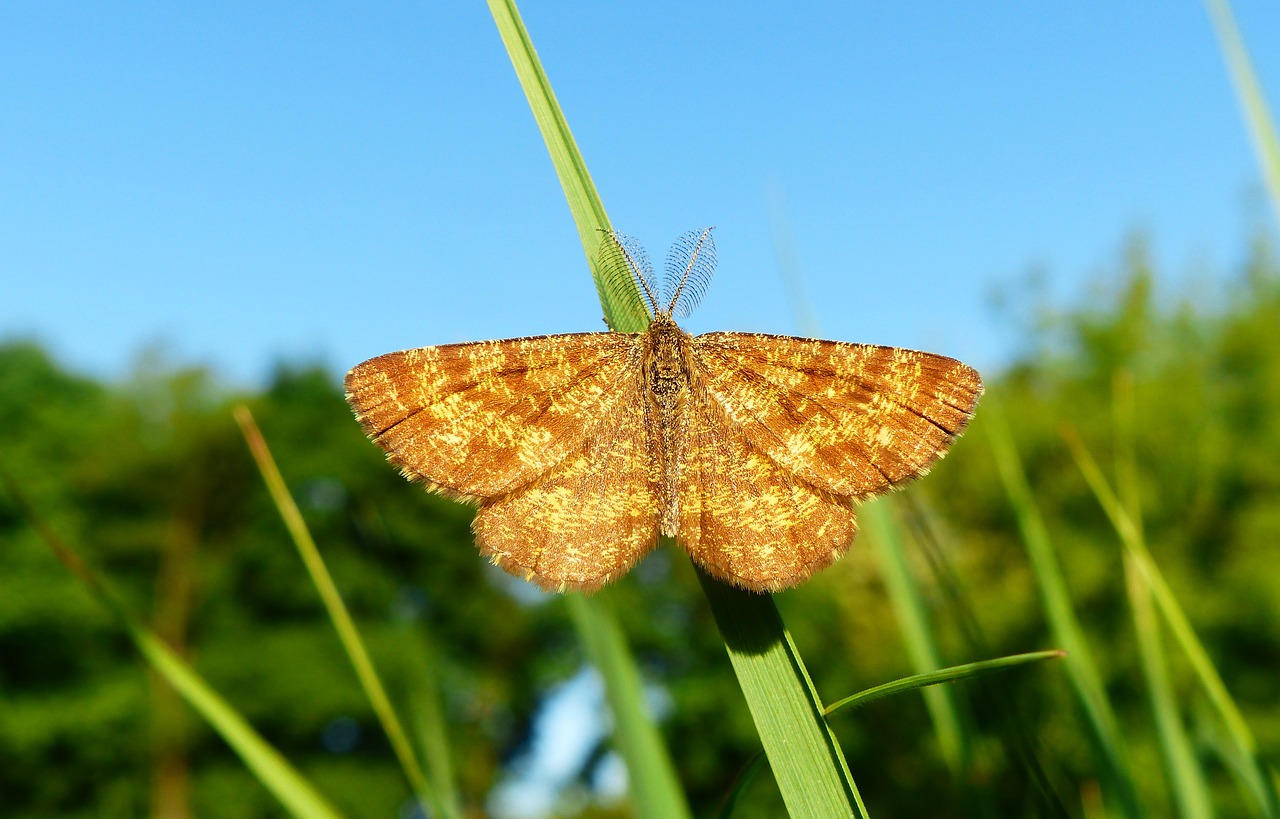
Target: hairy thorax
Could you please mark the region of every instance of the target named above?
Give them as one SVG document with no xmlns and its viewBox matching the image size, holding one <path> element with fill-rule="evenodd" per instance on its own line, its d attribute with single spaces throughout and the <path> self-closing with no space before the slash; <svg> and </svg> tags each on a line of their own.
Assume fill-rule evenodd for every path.
<svg viewBox="0 0 1280 819">
<path fill-rule="evenodd" d="M 658 485 L 661 533 L 668 536 L 676 536 L 678 514 L 677 489 L 683 453 L 681 449 L 684 439 L 692 377 L 690 344 L 692 339 L 666 315 L 659 315 L 651 324 L 644 337 L 645 420 L 648 436 L 658 456 L 651 465 L 651 477 Z"/>
</svg>

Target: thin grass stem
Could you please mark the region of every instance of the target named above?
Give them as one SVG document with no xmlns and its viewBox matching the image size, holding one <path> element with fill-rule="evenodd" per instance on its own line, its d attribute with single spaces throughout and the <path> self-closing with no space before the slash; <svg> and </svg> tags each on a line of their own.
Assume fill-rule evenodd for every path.
<svg viewBox="0 0 1280 819">
<path fill-rule="evenodd" d="M 242 404 L 235 409 L 235 417 L 276 507 L 299 553 L 370 703 L 415 794 L 435 812 L 442 815 L 444 810 L 427 782 L 417 758 L 373 664 L 362 639 L 292 496 L 249 409 Z"/>
</svg>

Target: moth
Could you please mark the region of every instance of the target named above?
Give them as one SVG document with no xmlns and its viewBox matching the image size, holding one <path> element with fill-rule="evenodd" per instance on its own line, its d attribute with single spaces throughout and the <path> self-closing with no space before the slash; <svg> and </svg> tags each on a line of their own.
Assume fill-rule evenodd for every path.
<svg viewBox="0 0 1280 819">
<path fill-rule="evenodd" d="M 550 590 L 593 590 L 625 574 L 667 535 L 709 574 L 729 583 L 762 593 L 791 587 L 832 563 L 848 549 L 856 533 L 855 504 L 922 476 L 966 427 L 983 388 L 977 371 L 949 357 L 898 348 L 762 334 L 715 332 L 692 337 L 675 323 L 699 302 L 715 268 L 715 247 L 708 229 L 684 235 L 672 247 L 661 282 L 634 240 L 606 231 L 597 262 L 605 296 L 638 312 L 645 331 L 577 333 L 426 347 L 381 355 L 356 366 L 345 378 L 346 397 L 367 434 L 407 478 L 449 497 L 479 506 L 472 526 L 480 552 L 500 567 Z"/>
</svg>

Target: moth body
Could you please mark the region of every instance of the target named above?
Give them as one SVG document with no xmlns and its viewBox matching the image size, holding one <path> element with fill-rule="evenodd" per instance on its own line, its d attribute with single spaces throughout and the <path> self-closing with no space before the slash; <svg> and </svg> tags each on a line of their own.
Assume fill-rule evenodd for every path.
<svg viewBox="0 0 1280 819">
<path fill-rule="evenodd" d="M 678 534 L 679 506 L 678 490 L 690 392 L 694 375 L 691 351 L 692 338 L 677 326 L 668 314 L 658 314 L 642 337 L 646 434 L 655 460 L 650 474 L 656 474 L 659 505 L 660 532 L 665 536 L 674 537 Z"/>
</svg>

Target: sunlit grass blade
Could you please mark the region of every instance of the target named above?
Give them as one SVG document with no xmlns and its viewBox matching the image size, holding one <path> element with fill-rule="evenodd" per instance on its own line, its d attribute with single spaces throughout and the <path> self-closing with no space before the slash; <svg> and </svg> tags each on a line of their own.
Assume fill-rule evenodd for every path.
<svg viewBox="0 0 1280 819">
<path fill-rule="evenodd" d="M 448 740 L 440 693 L 437 683 L 437 675 L 432 673 L 432 658 L 429 644 L 421 630 L 414 624 L 406 622 L 400 639 L 406 664 L 407 705 L 410 723 L 425 765 L 427 780 L 432 786 L 443 819 L 459 819 L 463 814 L 454 770 L 452 750 Z"/>
<path fill-rule="evenodd" d="M 758 751 L 743 765 L 722 802 L 713 819 L 729 819 L 749 784 L 755 780 L 761 770 L 765 757 L 762 751 Z"/>
<path fill-rule="evenodd" d="M 647 327 L 648 316 L 639 290 L 622 291 L 606 286 L 596 266 L 596 258 L 601 240 L 601 231 L 611 229 L 609 219 L 564 115 L 513 0 L 489 0 L 488 5 L 541 133 L 561 184 L 589 263 L 606 319 L 612 329 L 621 332 L 641 332 Z"/>
<path fill-rule="evenodd" d="M 1079 468 L 1119 536 L 1121 541 L 1151 592 L 1158 608 L 1178 644 L 1189 660 L 1198 680 L 1240 751 L 1252 764 L 1243 768 L 1247 788 L 1266 817 L 1280 817 L 1280 802 L 1265 765 L 1259 757 L 1256 740 L 1172 591 L 1147 548 L 1135 523 L 1125 510 L 1095 461 L 1073 429 L 1065 428 L 1062 434 Z"/>
<path fill-rule="evenodd" d="M 724 637 L 730 658 L 767 752 L 783 797 L 793 816 L 833 817 L 866 815 L 841 752 L 822 715 L 820 705 L 802 661 L 785 630 L 771 598 L 734 589 L 700 574 L 704 591 Z M 599 242 L 598 230 L 610 226 L 600 198 L 596 191 L 515 6 L 511 0 L 490 0 L 489 6 L 548 147 L 589 260 L 609 327 L 626 332 L 642 330 L 647 318 L 638 288 L 628 295 L 613 293 L 604 286 L 594 263 Z M 643 760 L 626 759 L 634 778 Z M 594 614 L 589 621 L 598 624 L 605 622 Z M 634 745 L 654 747 L 654 743 L 643 741 Z M 583 634 L 585 644 L 596 638 Z"/>
<path fill-rule="evenodd" d="M 1228 0 L 1205 0 L 1210 14 L 1249 128 L 1276 218 L 1280 223 L 1280 141 L 1275 126 L 1233 15 Z"/>
<path fill-rule="evenodd" d="M 1151 596 L 1131 557 L 1126 557 L 1125 564 L 1126 585 L 1134 618 L 1138 651 L 1145 678 L 1158 737 L 1161 756 L 1179 815 L 1187 819 L 1196 819 L 1213 816 L 1212 805 L 1202 771 L 1184 729 L 1169 675 L 1158 622 L 1152 607 Z"/>
<path fill-rule="evenodd" d="M 415 794 L 427 802 L 436 813 L 443 812 L 426 780 L 416 756 L 375 669 L 357 629 L 262 435 L 247 407 L 242 405 L 236 408 L 235 417 L 269 492 L 318 592 L 361 685 Z"/>
<path fill-rule="evenodd" d="M 1144 815 L 1136 791 L 1126 748 L 1097 667 L 1071 603 L 1069 593 L 1046 528 L 1036 504 L 998 402 L 989 395 L 985 401 L 985 425 L 999 473 L 1014 511 L 1055 642 L 1069 654 L 1065 660 L 1067 673 L 1080 702 L 1099 754 L 1100 775 L 1114 793 L 1114 802 L 1123 815 L 1131 819 Z"/>
<path fill-rule="evenodd" d="M 1153 609 L 1150 591 L 1142 580 L 1131 554 L 1126 554 L 1124 563 L 1127 592 L 1133 617 L 1139 658 L 1145 680 L 1165 771 L 1179 814 L 1186 819 L 1210 819 L 1213 815 L 1212 803 L 1203 771 L 1184 726 L 1169 671 L 1160 626 Z M 1124 506 L 1135 525 L 1135 537 L 1142 538 L 1142 518 L 1137 463 L 1134 451 L 1134 425 L 1137 419 L 1132 378 L 1127 370 L 1120 370 L 1114 379 L 1114 402 L 1117 483 Z"/>
<path fill-rule="evenodd" d="M 926 604 L 906 558 L 900 527 L 891 512 L 892 498 L 886 497 L 860 507 L 859 518 L 863 531 L 876 547 L 887 591 L 896 614 L 911 664 L 917 673 L 922 674 L 942 666 Z M 926 687 L 922 691 L 946 764 L 953 774 L 960 774 L 968 766 L 969 744 L 955 700 L 950 691 L 944 688 Z"/>
<path fill-rule="evenodd" d="M 826 720 L 823 707 L 794 644 L 784 626 L 771 596 L 751 593 L 722 583 L 699 570 L 698 575 L 715 617 L 790 817 L 865 817 L 867 813 L 849 771 L 841 749 Z"/>
<path fill-rule="evenodd" d="M 976 677 L 1026 664 L 1049 659 L 1057 659 L 1066 656 L 1066 652 L 1056 649 L 1021 654 L 954 666 L 904 678 L 861 691 L 830 704 L 824 708 L 824 714 L 829 716 L 841 710 L 858 708 L 882 698 L 896 694 Z M 763 754 L 759 752 L 751 757 L 739 773 L 716 816 L 720 819 L 728 817 L 741 794 L 758 773 Z"/>
<path fill-rule="evenodd" d="M 640 676 L 619 625 L 604 601 L 608 590 L 591 599 L 572 594 L 565 598 L 580 641 L 600 673 L 615 721 L 613 741 L 627 767 L 638 817 L 682 817 L 691 815 L 674 767 L 659 734 L 648 714 L 640 684 Z M 489 7 L 553 162 L 581 240 L 609 327 L 622 332 L 642 332 L 648 319 L 639 291 L 634 285 L 629 293 L 605 286 L 596 261 L 602 230 L 610 228 L 608 217 L 532 43 L 513 1 L 490 0 Z"/>
<path fill-rule="evenodd" d="M 613 741 L 618 752 L 627 763 L 632 797 L 637 817 L 689 817 L 691 813 L 683 796 L 678 776 L 663 743 L 649 716 L 640 675 L 621 629 L 602 594 L 590 599 L 578 594 L 568 594 L 565 600 L 587 657 L 600 673 L 605 683 L 605 694 L 615 721 Z"/>
<path fill-rule="evenodd" d="M 217 733 L 240 758 L 264 787 L 273 794 L 289 814 L 300 819 L 338 819 L 341 815 L 277 750 L 263 739 L 243 717 L 152 631 L 141 623 L 118 599 L 104 580 L 95 572 L 36 515 L 17 486 L 7 474 L 0 474 L 16 505 L 56 556 L 84 586 L 120 623 L 137 649 L 150 665 Z"/>
<path fill-rule="evenodd" d="M 1007 656 L 954 666 L 895 680 L 854 694 L 826 706 L 825 713 L 830 715 L 840 710 L 861 707 L 881 698 L 912 690 L 930 687 L 980 676 L 1030 663 L 1066 657 L 1068 652 L 1056 649 Z"/>
</svg>

